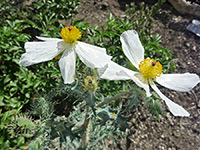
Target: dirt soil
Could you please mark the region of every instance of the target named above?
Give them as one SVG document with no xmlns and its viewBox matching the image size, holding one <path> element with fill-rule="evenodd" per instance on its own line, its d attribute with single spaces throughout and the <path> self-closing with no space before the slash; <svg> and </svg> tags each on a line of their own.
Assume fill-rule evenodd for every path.
<svg viewBox="0 0 200 150">
<path fill-rule="evenodd" d="M 129 116 L 130 120 L 128 122 L 130 126 L 128 136 L 125 140 L 119 139 L 119 144 L 109 144 L 109 149 L 117 149 L 124 150 L 128 149 L 133 150 L 182 150 L 200 150 L 200 109 L 198 105 L 200 98 L 200 83 L 191 91 L 187 93 L 182 93 L 173 91 L 160 87 L 165 94 L 167 96 L 175 102 L 179 104 L 189 111 L 190 117 L 186 118 L 174 117 L 169 111 L 166 105 L 162 102 L 162 106 L 166 117 L 162 117 L 160 121 L 157 120 L 149 114 L 143 103 L 140 105 L 138 111 L 134 110 L 132 112 Z M 182 73 L 189 72 L 198 74 L 200 77 L 200 37 L 198 37 L 194 34 L 186 30 L 187 25 L 194 19 L 199 19 L 192 16 L 182 15 L 177 12 L 169 3 L 165 3 L 162 7 L 162 14 L 154 16 L 154 27 L 152 30 L 153 35 L 159 33 L 162 37 L 162 41 L 161 45 L 170 50 L 174 57 L 179 59 L 176 61 L 177 67 L 176 73 Z M 75 18 L 81 19 L 93 25 L 96 24 L 105 26 L 107 16 L 111 13 L 115 16 L 124 17 L 125 13 L 125 5 L 134 2 L 138 3 L 139 0 L 87 0 L 81 2 L 81 6 L 78 10 L 78 14 Z M 146 0 L 149 4 L 150 6 L 154 1 L 149 2 Z"/>
</svg>

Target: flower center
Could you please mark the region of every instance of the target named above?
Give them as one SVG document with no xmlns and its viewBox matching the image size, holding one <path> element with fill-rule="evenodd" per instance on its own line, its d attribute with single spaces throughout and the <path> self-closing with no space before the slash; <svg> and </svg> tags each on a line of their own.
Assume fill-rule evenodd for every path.
<svg viewBox="0 0 200 150">
<path fill-rule="evenodd" d="M 162 71 L 162 64 L 161 66 L 160 62 L 157 62 L 153 59 L 147 58 L 140 62 L 139 66 L 139 70 L 143 75 L 145 78 L 154 78 L 159 77 L 162 73 L 163 69 Z"/>
<path fill-rule="evenodd" d="M 63 40 L 65 40 L 66 43 L 73 43 L 77 41 L 77 40 L 81 38 L 82 35 L 80 31 L 79 32 L 79 28 L 78 30 L 75 26 L 67 26 L 69 27 L 62 28 L 61 32 L 61 36 Z"/>
</svg>

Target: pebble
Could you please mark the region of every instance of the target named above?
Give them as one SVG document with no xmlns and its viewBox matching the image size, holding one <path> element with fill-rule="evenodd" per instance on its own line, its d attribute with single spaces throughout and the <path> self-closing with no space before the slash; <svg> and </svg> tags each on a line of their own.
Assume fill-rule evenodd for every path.
<svg viewBox="0 0 200 150">
<path fill-rule="evenodd" d="M 174 136 L 176 137 L 180 137 L 180 133 L 178 129 L 177 131 L 173 131 Z"/>
<path fill-rule="evenodd" d="M 166 113 L 168 114 L 166 115 L 171 125 L 173 126 L 174 124 L 171 117 L 170 113 Z"/>
<path fill-rule="evenodd" d="M 192 50 L 195 52 L 197 49 L 198 48 L 194 45 L 193 44 Z"/>
<path fill-rule="evenodd" d="M 168 150 L 176 150 L 176 148 L 168 148 Z"/>
<path fill-rule="evenodd" d="M 189 48 L 190 47 L 190 43 L 185 43 L 185 46 Z"/>
</svg>

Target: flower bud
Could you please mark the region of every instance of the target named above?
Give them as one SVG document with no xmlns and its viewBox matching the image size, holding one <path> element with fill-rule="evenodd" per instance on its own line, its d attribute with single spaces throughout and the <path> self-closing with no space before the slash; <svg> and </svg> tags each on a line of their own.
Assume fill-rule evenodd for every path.
<svg viewBox="0 0 200 150">
<path fill-rule="evenodd" d="M 87 76 L 84 80 L 85 87 L 84 85 L 85 89 L 86 89 L 92 92 L 96 91 L 98 84 L 94 76 Z"/>
</svg>

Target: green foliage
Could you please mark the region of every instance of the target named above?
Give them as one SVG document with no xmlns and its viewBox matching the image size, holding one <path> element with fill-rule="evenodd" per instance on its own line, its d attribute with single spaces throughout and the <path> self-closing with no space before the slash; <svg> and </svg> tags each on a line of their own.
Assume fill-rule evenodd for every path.
<svg viewBox="0 0 200 150">
<path fill-rule="evenodd" d="M 29 102 L 33 97 L 36 92 L 40 93 L 42 92 L 44 93 L 49 91 L 54 87 L 61 81 L 61 77 L 60 72 L 58 68 L 57 61 L 53 60 L 52 62 L 42 64 L 27 68 L 21 67 L 19 64 L 19 60 L 21 56 L 24 52 L 24 43 L 31 39 L 31 35 L 35 35 L 40 33 L 41 31 L 45 36 L 58 37 L 60 33 L 60 24 L 57 19 L 67 19 L 71 18 L 76 13 L 76 9 L 79 4 L 79 0 L 68 0 L 70 1 L 63 0 L 59 1 L 55 0 L 48 1 L 46 0 L 39 2 L 35 2 L 25 6 L 24 1 L 15 1 L 1 0 L 0 7 L 0 62 L 1 60 L 0 67 L 0 95 L 0 108 L 1 114 L 0 143 L 2 144 L 1 149 L 6 149 L 11 148 L 15 149 L 20 147 L 20 145 L 24 145 L 27 140 L 23 139 L 23 135 L 19 140 L 20 142 L 16 141 L 18 137 L 16 132 L 11 133 L 8 127 L 15 129 L 12 122 L 12 118 L 16 116 L 20 111 L 23 105 Z M 23 126 L 22 130 L 25 130 Z M 17 121 L 20 122 L 20 119 Z"/>
<path fill-rule="evenodd" d="M 11 149 L 13 146 L 14 144 L 16 150 L 17 149 L 24 149 L 26 146 L 27 148 L 27 143 L 32 136 L 33 136 L 36 125 L 35 124 L 29 117 L 27 117 L 24 115 L 19 116 L 15 118 L 16 114 L 21 115 L 17 113 L 20 111 L 14 109 L 10 111 L 6 111 L 5 113 L 1 113 L 0 115 L 1 121 L 0 128 L 1 134 L 0 141 L 1 149 Z"/>
<path fill-rule="evenodd" d="M 30 91 L 33 91 L 29 88 L 36 88 L 38 84 L 37 83 L 37 79 L 33 77 L 31 72 L 25 71 L 26 69 L 20 67 L 18 63 L 19 62 L 19 58 L 23 51 L 21 46 L 20 44 L 21 42 L 25 42 L 28 40 L 29 36 L 26 34 L 19 33 L 27 26 L 22 26 L 23 21 L 21 21 L 17 20 L 13 22 L 6 20 L 2 28 L 0 28 L 0 35 L 1 33 L 0 42 L 0 50 L 1 62 L 0 66 L 1 70 L 0 84 L 1 84 L 0 90 L 3 91 L 2 94 L 2 100 L 1 98 L 2 103 L 7 105 L 8 108 L 18 108 L 20 107 L 22 103 L 26 103 L 26 98 L 30 98 Z M 23 79 L 28 79 L 24 83 Z M 23 100 L 23 102 L 18 100 Z"/>
<path fill-rule="evenodd" d="M 1 62 L 0 67 L 0 119 L 0 139 L 1 149 L 23 149 L 29 144 L 29 149 L 51 149 L 55 148 L 78 149 L 84 148 L 93 149 L 99 149 L 107 147 L 106 139 L 118 142 L 114 133 L 125 139 L 127 126 L 126 117 L 127 112 L 133 108 L 137 107 L 138 103 L 146 98 L 144 92 L 136 87 L 131 81 L 98 81 L 99 88 L 95 92 L 87 91 L 84 87 L 84 78 L 91 73 L 84 69 L 84 65 L 81 61 L 77 60 L 77 81 L 73 84 L 69 85 L 59 84 L 62 82 L 60 70 L 58 69 L 57 60 L 42 63 L 25 68 L 19 65 L 19 60 L 24 51 L 24 43 L 29 41 L 38 40 L 34 37 L 37 35 L 48 37 L 60 37 L 60 30 L 64 25 L 59 22 L 72 18 L 72 24 L 78 27 L 83 34 L 82 40 L 87 41 L 92 44 L 98 45 L 107 49 L 107 53 L 113 57 L 113 61 L 123 66 L 134 69 L 127 60 L 122 50 L 121 46 L 120 37 L 121 33 L 127 30 L 134 29 L 138 32 L 143 45 L 145 49 L 145 56 L 153 58 L 161 62 L 163 65 L 164 72 L 171 71 L 174 69 L 173 59 L 169 51 L 160 45 L 160 35 L 151 35 L 151 30 L 153 26 L 153 21 L 152 17 L 155 13 L 159 13 L 159 8 L 163 1 L 159 1 L 152 8 L 148 8 L 142 3 L 138 9 L 134 4 L 128 7 L 127 12 L 128 17 L 122 18 L 114 17 L 110 14 L 106 22 L 106 27 L 96 25 L 92 27 L 87 23 L 80 20 L 73 20 L 73 16 L 77 13 L 75 9 L 79 6 L 80 0 L 49 0 L 35 1 L 29 5 L 25 5 L 24 1 L 15 1 L 1 0 L 0 9 L 0 58 Z M 147 107 L 152 114 L 158 117 L 161 113 L 160 105 L 154 96 L 146 101 Z M 39 119 L 37 124 L 29 118 L 19 114 L 22 110 L 24 103 L 32 109 L 28 112 L 34 117 Z M 124 96 L 128 102 L 122 105 Z M 30 138 L 34 139 L 29 143 Z M 28 109 L 24 108 L 25 112 Z"/>
<path fill-rule="evenodd" d="M 146 98 L 146 104 L 147 108 L 152 115 L 157 117 L 157 119 L 160 119 L 160 115 L 163 115 L 161 105 L 159 101 L 159 99 L 153 92 L 153 96 Z"/>
<path fill-rule="evenodd" d="M 49 148 L 47 149 L 53 149 L 57 148 L 62 149 L 99 149 L 106 148 L 108 145 L 107 141 L 111 140 L 115 143 L 118 143 L 118 140 L 116 139 L 116 135 L 122 139 L 126 137 L 126 130 L 129 126 L 126 120 L 130 111 L 133 107 L 135 108 L 141 100 L 145 100 L 146 98 L 145 94 L 140 88 L 133 86 L 128 90 L 120 92 L 117 95 L 113 96 L 104 97 L 98 90 L 92 93 L 86 90 L 81 78 L 79 83 L 78 81 L 70 85 L 66 85 L 62 84 L 57 87 L 50 92 L 45 98 L 40 97 L 39 99 L 32 104 L 32 109 L 30 112 L 37 116 L 40 120 L 38 127 L 35 134 L 34 138 L 29 145 L 29 149 L 35 149 L 33 150 Z M 60 113 L 63 109 L 62 106 L 63 104 L 61 100 L 59 103 L 59 108 L 56 109 L 54 101 L 58 95 L 65 96 L 61 98 L 66 102 L 64 106 L 68 108 L 66 111 L 69 111 L 69 114 L 65 112 L 61 114 L 67 114 L 67 116 L 57 116 L 56 114 L 58 109 Z M 146 104 L 152 114 L 156 116 L 160 114 L 160 108 L 155 104 L 151 104 L 155 102 L 153 98 L 147 100 Z M 122 105 L 124 97 L 127 103 Z M 74 109 L 69 109 L 71 106 Z M 94 75 L 93 73 L 90 75 Z"/>
<path fill-rule="evenodd" d="M 131 6 L 127 5 L 126 14 L 130 17 L 129 20 L 131 20 L 133 23 L 133 29 L 134 29 L 139 33 L 140 37 L 144 37 L 152 35 L 151 34 L 151 30 L 153 27 L 153 15 L 160 13 L 160 6 L 167 0 L 158 0 L 153 6 L 149 7 L 143 2 L 141 2 L 137 7 L 134 2 L 129 5 Z"/>
<path fill-rule="evenodd" d="M 25 129 L 32 130 L 35 128 L 35 124 L 29 119 L 24 117 L 18 117 L 16 120 L 16 124 L 25 130 Z"/>
<path fill-rule="evenodd" d="M 37 10 L 37 14 L 34 17 L 38 18 L 36 16 L 40 17 L 45 16 L 52 14 L 51 12 L 55 13 L 56 16 L 53 18 L 61 20 L 66 20 L 72 18 L 73 15 L 77 14 L 76 8 L 77 9 L 80 3 L 80 1 L 78 0 L 44 0 L 37 2 L 33 2 L 33 6 L 27 8 L 32 8 L 33 13 L 36 9 Z"/>
<path fill-rule="evenodd" d="M 23 18 L 29 18 L 29 20 L 25 19 L 30 23 L 31 23 L 32 27 L 37 29 L 42 33 L 41 36 L 54 37 L 60 37 L 60 23 L 59 21 L 63 20 L 65 21 L 72 18 L 77 13 L 76 9 L 77 9 L 80 3 L 80 1 L 78 0 L 43 0 L 41 1 L 33 2 L 32 4 L 25 7 L 23 7 L 23 9 L 26 13 L 25 17 Z"/>
<path fill-rule="evenodd" d="M 101 146 L 105 148 L 107 144 L 105 139 L 113 140 L 117 144 L 117 140 L 115 134 L 124 139 L 126 135 L 126 129 L 129 127 L 126 121 L 126 114 L 132 109 L 128 109 L 136 105 L 131 101 L 136 100 L 140 100 L 141 96 L 144 97 L 146 96 L 141 91 L 138 95 L 138 89 L 124 91 L 112 97 L 104 97 L 96 91 L 92 93 L 86 90 L 83 84 L 77 81 L 77 82 L 71 85 L 60 85 L 49 93 L 45 98 L 39 98 L 33 105 L 31 112 L 39 111 L 38 113 L 34 113 L 40 120 L 39 126 L 36 131 L 35 137 L 29 145 L 29 149 L 43 149 L 47 148 L 74 149 L 100 149 Z M 69 116 L 56 116 L 56 109 L 46 109 L 54 107 L 55 108 L 52 102 L 58 95 L 63 95 L 62 93 L 67 94 L 63 98 L 68 102 L 64 105 L 67 107 L 71 105 L 70 103 L 71 101 L 76 105 L 73 105 L 73 109 L 67 110 L 70 111 Z M 122 109 L 122 97 L 126 96 L 129 101 L 125 107 L 127 111 L 125 115 Z M 62 112 L 62 106 L 57 109 Z M 42 114 L 40 108 L 44 108 L 46 107 L 48 108 L 42 110 Z M 48 114 L 50 115 L 43 115 Z"/>
</svg>

